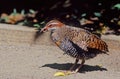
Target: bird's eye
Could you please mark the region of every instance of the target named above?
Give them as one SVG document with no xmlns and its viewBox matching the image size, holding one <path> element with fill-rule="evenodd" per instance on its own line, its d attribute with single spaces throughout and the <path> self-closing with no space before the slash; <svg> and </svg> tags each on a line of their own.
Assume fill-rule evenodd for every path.
<svg viewBox="0 0 120 79">
<path fill-rule="evenodd" d="M 49 25 L 49 27 L 52 27 L 52 25 Z"/>
</svg>

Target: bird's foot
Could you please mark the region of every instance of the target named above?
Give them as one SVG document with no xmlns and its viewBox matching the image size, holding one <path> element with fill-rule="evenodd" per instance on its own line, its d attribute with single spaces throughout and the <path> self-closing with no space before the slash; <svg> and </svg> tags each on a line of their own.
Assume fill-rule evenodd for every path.
<svg viewBox="0 0 120 79">
<path fill-rule="evenodd" d="M 78 73 L 75 71 L 66 71 L 65 74 L 68 75 Z"/>
</svg>

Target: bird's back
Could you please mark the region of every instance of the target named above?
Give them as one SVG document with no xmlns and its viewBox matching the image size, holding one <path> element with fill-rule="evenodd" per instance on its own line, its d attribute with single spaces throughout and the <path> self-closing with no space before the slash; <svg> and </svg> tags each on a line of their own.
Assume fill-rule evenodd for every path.
<svg viewBox="0 0 120 79">
<path fill-rule="evenodd" d="M 100 53 L 104 52 L 104 53 L 108 51 L 108 47 L 107 44 L 98 37 L 95 35 L 91 33 L 86 30 L 79 28 L 67 26 L 63 27 L 62 27 L 59 29 L 54 30 L 51 34 L 51 37 L 52 39 L 56 44 L 58 46 L 64 51 L 68 54 L 74 57 L 78 57 L 79 56 L 83 57 L 86 56 L 87 58 L 95 56 Z"/>
</svg>

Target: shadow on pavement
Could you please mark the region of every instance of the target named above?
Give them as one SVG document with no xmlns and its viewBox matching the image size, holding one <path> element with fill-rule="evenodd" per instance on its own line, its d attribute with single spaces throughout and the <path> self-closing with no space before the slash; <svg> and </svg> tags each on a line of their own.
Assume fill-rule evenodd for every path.
<svg viewBox="0 0 120 79">
<path fill-rule="evenodd" d="M 54 69 L 63 70 L 69 70 L 69 68 L 73 65 L 70 63 L 64 63 L 66 64 L 62 63 L 64 64 L 54 63 L 52 64 L 46 64 L 42 66 L 43 67 L 49 67 Z M 80 73 L 83 73 L 93 71 L 107 71 L 107 69 L 96 65 L 97 66 L 86 65 L 82 65 L 84 66 L 80 69 Z M 81 64 L 76 65 L 79 66 Z M 41 67 L 40 67 L 40 68 L 41 68 Z"/>
</svg>

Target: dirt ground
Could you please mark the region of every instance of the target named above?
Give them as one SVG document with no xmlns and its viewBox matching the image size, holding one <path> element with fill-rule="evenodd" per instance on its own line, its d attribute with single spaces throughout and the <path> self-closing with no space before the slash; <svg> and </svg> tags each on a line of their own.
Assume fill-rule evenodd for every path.
<svg viewBox="0 0 120 79">
<path fill-rule="evenodd" d="M 64 71 L 68 69 L 70 69 L 69 68 L 75 60 L 75 59 L 72 58 L 66 55 L 63 55 L 63 51 L 61 51 L 58 47 L 51 45 L 53 46 L 43 45 L 34 45 L 20 44 L 16 45 L 0 44 L 0 79 L 120 79 L 120 49 L 118 48 L 115 49 L 109 48 L 109 55 L 102 54 L 97 56 L 97 57 L 86 61 L 84 66 L 81 69 L 79 73 L 69 75 L 65 76 L 58 77 L 54 77 L 54 73 L 58 72 L 59 71 Z M 103 67 L 101 67 L 97 66 L 99 65 Z"/>
</svg>

